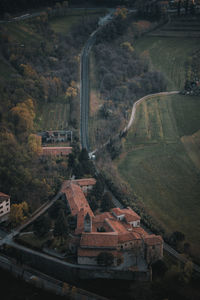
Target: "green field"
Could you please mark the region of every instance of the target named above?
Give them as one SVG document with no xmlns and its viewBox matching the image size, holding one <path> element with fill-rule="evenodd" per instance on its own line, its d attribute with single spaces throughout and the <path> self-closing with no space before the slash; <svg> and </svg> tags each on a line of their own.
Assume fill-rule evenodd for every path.
<svg viewBox="0 0 200 300">
<path fill-rule="evenodd" d="M 99 17 L 105 14 L 105 9 L 91 10 L 89 10 L 85 9 L 87 10 L 82 10 L 70 11 L 72 12 L 69 11 L 67 15 L 58 17 L 53 17 L 55 18 L 50 19 L 50 23 L 52 28 L 55 32 L 63 34 L 67 34 L 69 31 L 72 25 L 78 24 L 80 22 L 84 22 L 85 19 L 89 19 L 91 16 L 95 16 Z"/>
<path fill-rule="evenodd" d="M 37 130 L 60 130 L 65 129 L 69 127 L 68 124 L 70 117 L 70 105 L 66 103 L 67 104 L 60 103 L 54 102 L 56 103 L 49 103 L 42 105 L 38 108 L 38 111 L 35 123 L 37 126 Z"/>
<path fill-rule="evenodd" d="M 121 178 L 128 183 L 131 190 L 139 196 L 149 214 L 159 221 L 165 230 L 169 233 L 177 230 L 185 233 L 187 240 L 191 243 L 193 254 L 199 258 L 200 242 L 200 159 L 199 151 L 200 147 L 200 97 L 194 96 L 171 95 L 148 99 L 138 106 L 135 121 L 124 143 L 124 150 L 120 157 L 115 161 Z M 186 64 L 189 58 L 196 50 L 200 48 L 200 38 L 186 38 L 182 32 L 183 37 L 163 36 L 154 36 L 151 34 L 145 36 L 135 42 L 135 49 L 139 52 L 148 51 L 151 62 L 151 68 L 163 72 L 168 81 L 168 90 L 178 90 L 184 87 L 186 72 Z"/>
<path fill-rule="evenodd" d="M 179 89 L 183 88 L 184 86 L 186 72 L 186 68 L 185 68 L 188 57 L 196 50 L 200 48 L 200 39 L 196 38 L 190 38 L 182 37 L 184 38 L 170 37 L 166 38 L 162 37 L 147 36 L 138 40 L 135 45 L 135 50 L 141 53 L 146 50 L 150 52 L 149 53 L 153 68 L 162 72 L 164 72 L 166 78 L 168 82 L 168 90 Z"/>
<path fill-rule="evenodd" d="M 193 249 L 197 251 L 196 247 L 200 247 L 200 205 L 199 201 L 200 189 L 200 169 L 193 163 L 183 145 L 180 138 L 183 134 L 192 134 L 200 128 L 200 99 L 197 97 L 183 97 L 178 95 L 159 98 L 151 99 L 141 104 L 137 110 L 135 126 L 129 133 L 125 143 L 125 150 L 126 155 L 123 154 L 123 158 L 118 160 L 118 170 L 123 179 L 127 181 L 132 189 L 144 202 L 148 212 L 158 220 L 168 232 L 178 230 L 184 232 L 187 238 L 191 243 L 195 241 Z M 188 111 L 188 102 L 194 108 Z M 185 119 L 181 118 L 181 115 L 185 115 Z M 177 109 L 181 107 L 181 112 Z M 191 124 L 186 127 L 185 124 Z"/>
</svg>

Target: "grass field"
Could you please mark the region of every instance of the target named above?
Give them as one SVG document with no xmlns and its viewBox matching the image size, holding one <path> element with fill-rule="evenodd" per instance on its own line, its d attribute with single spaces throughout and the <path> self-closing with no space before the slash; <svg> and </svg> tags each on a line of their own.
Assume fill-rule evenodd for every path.
<svg viewBox="0 0 200 300">
<path fill-rule="evenodd" d="M 152 63 L 154 69 L 164 72 L 166 78 L 168 82 L 168 90 L 177 89 L 181 89 L 184 87 L 185 77 L 186 68 L 185 67 L 186 62 L 190 54 L 192 54 L 195 50 L 199 49 L 200 39 L 196 38 L 190 38 L 182 37 L 184 38 L 170 37 L 167 38 L 163 37 L 145 36 L 147 37 L 139 39 L 135 45 L 136 51 L 141 52 L 148 50 Z"/>
<path fill-rule="evenodd" d="M 118 159 L 118 170 L 123 179 L 127 181 L 136 194 L 143 200 L 148 211 L 152 215 L 158 220 L 168 232 L 178 230 L 184 232 L 188 240 L 193 243 L 194 251 L 200 248 L 200 206 L 199 202 L 200 188 L 200 169 L 198 163 L 191 159 L 185 146 L 180 137 L 190 134 L 191 135 L 200 128 L 200 99 L 197 97 L 184 97 L 180 95 L 168 96 L 148 100 L 140 105 L 137 111 L 135 125 L 129 133 L 125 143 L 125 155 Z M 188 103 L 191 103 L 193 109 L 188 110 Z M 196 141 L 200 137 L 197 132 Z M 180 115 L 185 116 L 185 119 L 181 118 Z M 198 142 L 195 146 L 198 147 Z M 181 106 L 181 113 L 179 109 Z M 187 126 L 183 125 L 191 124 Z"/>
<path fill-rule="evenodd" d="M 85 17 L 87 19 L 91 17 L 91 16 L 95 16 L 99 17 L 105 14 L 105 9 L 101 9 L 95 10 L 96 9 L 92 10 L 76 10 L 76 12 L 72 11 L 67 14 L 66 16 L 56 17 L 50 19 L 50 23 L 52 28 L 55 32 L 63 34 L 67 34 L 69 31 L 72 25 L 77 24 L 80 22 L 84 22 Z"/>
<path fill-rule="evenodd" d="M 37 124 L 37 130 L 56 130 L 67 129 L 68 127 L 68 122 L 70 118 L 69 116 L 70 112 L 70 105 L 68 104 L 59 103 L 55 102 L 56 103 L 50 103 L 42 105 L 40 107 L 38 110 L 37 116 L 35 124 Z"/>
<path fill-rule="evenodd" d="M 177 230 L 185 233 L 187 239 L 192 245 L 193 254 L 200 260 L 199 252 L 200 248 L 200 159 L 200 97 L 194 96 L 171 95 L 149 99 L 141 104 L 137 109 L 135 122 L 124 143 L 124 151 L 116 161 L 119 173 L 123 180 L 129 184 L 130 189 L 136 193 L 143 202 L 147 210 L 165 229 L 169 233 Z M 169 36 L 163 35 L 154 36 L 154 32 L 139 39 L 135 44 L 135 49 L 139 52 L 148 51 L 151 61 L 151 67 L 164 73 L 168 81 L 168 90 L 178 90 L 184 87 L 186 71 L 186 63 L 194 51 L 200 48 L 200 38 L 188 38 L 182 33 L 182 37 L 173 37 L 172 31 L 173 26 L 180 26 L 180 22 L 171 26 Z"/>
</svg>

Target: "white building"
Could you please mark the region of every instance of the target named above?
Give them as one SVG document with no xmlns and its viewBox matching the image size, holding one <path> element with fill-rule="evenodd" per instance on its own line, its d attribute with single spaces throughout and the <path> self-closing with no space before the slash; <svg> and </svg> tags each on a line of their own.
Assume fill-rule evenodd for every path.
<svg viewBox="0 0 200 300">
<path fill-rule="evenodd" d="M 0 193 L 0 222 L 5 221 L 7 219 L 8 215 L 10 212 L 10 196 L 5 194 L 1 192 Z"/>
</svg>

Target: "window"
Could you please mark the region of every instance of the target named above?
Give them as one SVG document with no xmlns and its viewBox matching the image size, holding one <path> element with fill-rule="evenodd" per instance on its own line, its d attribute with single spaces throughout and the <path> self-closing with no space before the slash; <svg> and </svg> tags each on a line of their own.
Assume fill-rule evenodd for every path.
<svg viewBox="0 0 200 300">
<path fill-rule="evenodd" d="M 8 204 L 10 203 L 6 203 L 6 206 L 10 205 Z"/>
<path fill-rule="evenodd" d="M 153 244 L 152 249 L 155 249 L 155 245 L 154 246 Z"/>
<path fill-rule="evenodd" d="M 3 205 L 1 205 L 0 208 L 1 210 L 3 207 Z"/>
<path fill-rule="evenodd" d="M 123 245 L 121 245 L 121 249 L 123 249 Z"/>
<path fill-rule="evenodd" d="M 9 199 L 7 199 L 6 202 L 9 202 Z"/>
</svg>

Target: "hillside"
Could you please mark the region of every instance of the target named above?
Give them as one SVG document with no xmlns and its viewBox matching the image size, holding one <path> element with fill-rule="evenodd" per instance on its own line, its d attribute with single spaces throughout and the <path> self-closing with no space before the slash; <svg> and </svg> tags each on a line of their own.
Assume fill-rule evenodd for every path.
<svg viewBox="0 0 200 300">
<path fill-rule="evenodd" d="M 160 223 L 168 235 L 175 231 L 180 231 L 184 233 L 187 241 L 191 242 L 192 248 L 191 253 L 199 259 L 200 239 L 200 231 L 199 214 L 200 210 L 199 201 L 200 190 L 199 185 L 200 172 L 199 163 L 200 96 L 190 96 L 174 95 L 149 99 L 141 104 L 138 108 L 135 122 L 125 140 L 123 152 L 116 162 L 119 173 L 123 181 L 127 182 L 132 191 L 141 199 L 145 208 L 151 216 Z M 183 89 L 187 75 L 187 70 L 194 54 L 200 47 L 200 41 L 197 33 L 200 29 L 200 25 L 199 21 L 187 17 L 187 21 L 183 18 L 178 20 L 175 18 L 171 23 L 166 25 L 161 29 L 152 32 L 137 41 L 135 45 L 138 52 L 147 51 L 151 60 L 152 68 L 156 68 L 164 73 L 167 79 L 168 85 L 168 90 L 176 89 Z M 191 28 L 195 28 L 195 37 L 191 29 Z"/>
<path fill-rule="evenodd" d="M 0 24 L 0 38 L 1 42 L 0 51 L 0 147 L 1 154 L 0 163 L 0 190 L 5 193 L 11 195 L 12 202 L 18 202 L 27 201 L 32 211 L 42 203 L 53 196 L 60 186 L 63 179 L 68 179 L 70 171 L 66 157 L 48 159 L 40 163 L 41 143 L 35 133 L 41 130 L 73 130 L 74 141 L 78 141 L 79 137 L 79 56 L 83 45 L 96 26 L 99 14 L 94 11 L 87 14 L 87 11 L 78 11 L 70 16 L 70 23 L 73 19 L 72 25 L 67 27 L 64 31 L 60 28 L 68 23 L 69 13 L 65 15 L 63 10 L 60 17 L 60 11 L 52 13 L 51 9 L 49 12 L 43 12 L 39 16 L 25 20 Z M 61 21 L 63 25 L 60 27 Z"/>
</svg>

